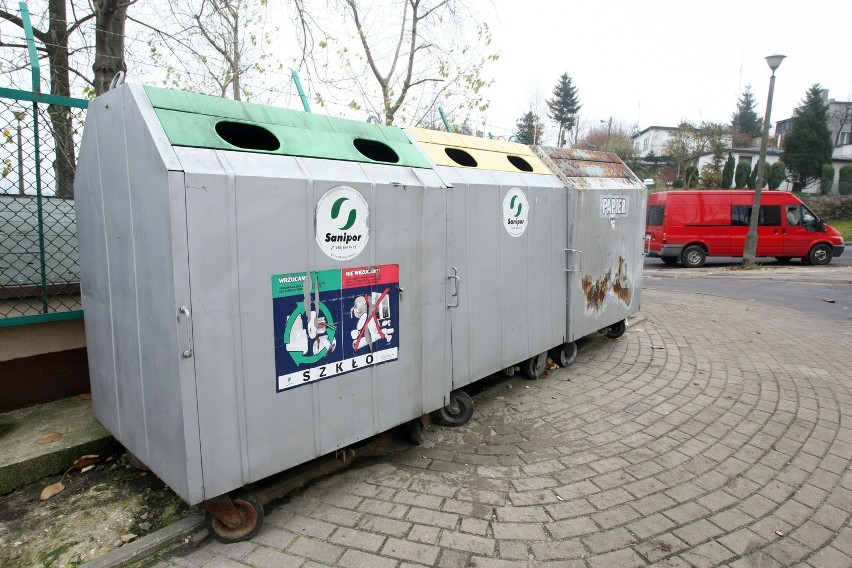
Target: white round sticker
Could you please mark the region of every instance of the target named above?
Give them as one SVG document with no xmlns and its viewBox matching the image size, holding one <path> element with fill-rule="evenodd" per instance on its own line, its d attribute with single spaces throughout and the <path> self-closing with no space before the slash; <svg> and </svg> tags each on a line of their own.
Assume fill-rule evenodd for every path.
<svg viewBox="0 0 852 568">
<path fill-rule="evenodd" d="M 319 246 L 326 255 L 333 259 L 343 261 L 356 257 L 366 246 L 369 236 L 369 229 L 367 221 L 369 213 L 368 203 L 362 195 L 352 187 L 341 185 L 330 189 L 324 193 L 318 202 L 316 212 L 316 239 Z"/>
<path fill-rule="evenodd" d="M 512 188 L 504 197 L 502 210 L 503 214 L 503 223 L 508 233 L 513 237 L 520 237 L 524 232 L 528 222 L 529 205 L 525 194 L 518 188 Z"/>
</svg>

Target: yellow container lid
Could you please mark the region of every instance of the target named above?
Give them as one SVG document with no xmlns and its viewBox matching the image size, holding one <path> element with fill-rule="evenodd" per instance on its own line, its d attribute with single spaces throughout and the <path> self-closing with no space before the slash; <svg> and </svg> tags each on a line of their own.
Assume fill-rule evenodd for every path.
<svg viewBox="0 0 852 568">
<path fill-rule="evenodd" d="M 419 128 L 406 128 L 412 137 L 419 142 L 424 152 L 437 166 L 462 167 L 496 171 L 520 172 L 552 175 L 552 173 L 530 147 L 517 143 L 453 133 Z"/>
</svg>

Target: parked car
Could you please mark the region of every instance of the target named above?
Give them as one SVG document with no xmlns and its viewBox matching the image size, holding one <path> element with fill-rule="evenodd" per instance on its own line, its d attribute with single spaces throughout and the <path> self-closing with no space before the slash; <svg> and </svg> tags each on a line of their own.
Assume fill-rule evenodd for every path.
<svg viewBox="0 0 852 568">
<path fill-rule="evenodd" d="M 650 178 L 643 179 L 643 183 L 647 188 L 651 188 L 656 186 L 656 183 L 654 179 Z"/>
<path fill-rule="evenodd" d="M 660 192 L 649 195 L 646 222 L 646 255 L 658 257 L 668 264 L 682 263 L 685 267 L 701 267 L 708 256 L 741 257 L 743 253 L 751 216 L 754 197 L 754 191 L 708 191 L 697 190 Z M 773 257 L 780 261 L 788 261 L 796 257 L 809 264 L 828 264 L 833 257 L 840 256 L 844 249 L 844 242 L 840 233 L 817 216 L 792 193 L 778 191 L 763 191 L 758 221 L 757 257 Z"/>
</svg>

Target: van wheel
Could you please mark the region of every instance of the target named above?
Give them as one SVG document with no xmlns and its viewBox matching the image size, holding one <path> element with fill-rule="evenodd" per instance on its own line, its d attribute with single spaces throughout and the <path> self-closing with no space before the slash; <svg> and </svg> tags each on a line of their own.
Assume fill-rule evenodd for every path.
<svg viewBox="0 0 852 568">
<path fill-rule="evenodd" d="M 808 254 L 808 260 L 810 264 L 817 265 L 826 265 L 830 263 L 834 251 L 827 245 L 823 243 L 818 243 L 812 247 Z"/>
<path fill-rule="evenodd" d="M 676 265 L 679 261 L 680 260 L 676 257 L 660 257 L 663 262 L 668 265 Z"/>
<path fill-rule="evenodd" d="M 697 268 L 704 265 L 706 258 L 706 254 L 703 248 L 698 245 L 691 245 L 684 249 L 681 256 L 681 261 L 684 266 L 690 268 Z"/>
</svg>

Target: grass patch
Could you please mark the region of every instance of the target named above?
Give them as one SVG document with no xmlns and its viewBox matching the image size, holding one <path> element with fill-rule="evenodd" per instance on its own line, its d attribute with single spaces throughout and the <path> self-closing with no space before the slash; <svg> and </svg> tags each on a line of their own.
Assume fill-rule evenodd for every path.
<svg viewBox="0 0 852 568">
<path fill-rule="evenodd" d="M 852 241 L 852 219 L 844 219 L 842 220 L 829 220 L 828 224 L 837 229 L 843 236 L 844 240 L 848 241 Z"/>
</svg>

